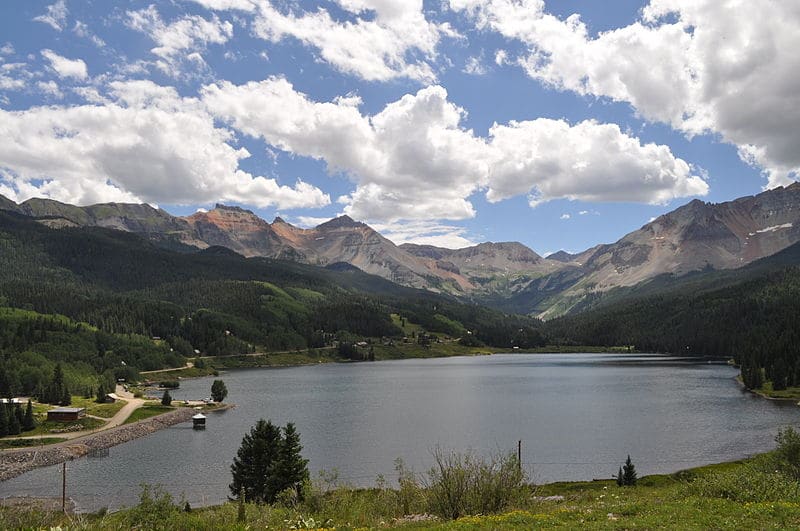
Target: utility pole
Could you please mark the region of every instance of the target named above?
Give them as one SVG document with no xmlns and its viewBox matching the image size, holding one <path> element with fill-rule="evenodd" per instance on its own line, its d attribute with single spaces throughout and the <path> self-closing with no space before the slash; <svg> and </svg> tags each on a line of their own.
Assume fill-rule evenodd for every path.
<svg viewBox="0 0 800 531">
<path fill-rule="evenodd" d="M 62 467 L 62 512 L 66 513 L 66 460 Z"/>
</svg>

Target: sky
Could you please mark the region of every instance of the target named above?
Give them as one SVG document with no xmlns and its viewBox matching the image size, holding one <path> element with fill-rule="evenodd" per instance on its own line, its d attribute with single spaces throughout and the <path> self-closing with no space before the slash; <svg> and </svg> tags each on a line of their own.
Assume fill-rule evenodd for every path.
<svg viewBox="0 0 800 531">
<path fill-rule="evenodd" d="M 180 216 L 221 203 L 242 206 L 269 220 L 276 216 L 306 228 L 343 213 L 368 223 L 396 243 L 415 242 L 458 248 L 484 241 L 520 241 L 543 255 L 561 249 L 574 252 L 616 239 L 692 199 L 721 202 L 794 182 L 800 169 L 800 3 L 781 0 L 549 0 L 177 0 L 158 2 L 90 0 L 5 0 L 0 3 L 0 193 L 18 202 L 38 196 L 81 205 L 103 202 L 147 202 Z"/>
</svg>

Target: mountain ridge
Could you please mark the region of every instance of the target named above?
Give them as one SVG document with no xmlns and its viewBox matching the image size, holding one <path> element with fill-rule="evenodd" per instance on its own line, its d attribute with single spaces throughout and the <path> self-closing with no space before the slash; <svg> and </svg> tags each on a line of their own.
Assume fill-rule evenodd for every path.
<svg viewBox="0 0 800 531">
<path fill-rule="evenodd" d="M 311 228 L 299 228 L 277 216 L 271 224 L 248 209 L 218 203 L 214 209 L 179 217 L 145 204 L 108 203 L 81 207 L 37 197 L 18 204 L 0 195 L 0 208 L 28 216 L 51 227 L 96 226 L 141 234 L 162 246 L 203 249 L 222 246 L 246 257 L 260 257 L 290 260 L 322 267 L 344 263 L 403 285 L 451 294 L 498 307 L 549 318 L 568 313 L 618 287 L 630 287 L 663 274 L 681 275 L 706 269 L 734 269 L 776 253 L 800 241 L 800 183 L 720 203 L 709 203 L 696 199 L 662 215 L 612 243 L 599 244 L 579 253 L 559 252 L 544 258 L 519 242 L 486 242 L 459 249 L 405 243 L 398 246 L 364 223 L 342 215 Z"/>
</svg>

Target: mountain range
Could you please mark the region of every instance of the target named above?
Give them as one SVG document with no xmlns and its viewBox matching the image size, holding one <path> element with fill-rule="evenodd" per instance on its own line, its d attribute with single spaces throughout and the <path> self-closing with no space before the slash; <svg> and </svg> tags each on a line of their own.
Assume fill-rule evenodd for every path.
<svg viewBox="0 0 800 531">
<path fill-rule="evenodd" d="M 297 228 L 278 217 L 270 223 L 239 207 L 222 205 L 181 218 L 149 205 L 109 203 L 80 207 L 39 197 L 18 204 L 0 195 L 0 210 L 14 211 L 51 227 L 103 227 L 139 234 L 164 247 L 187 251 L 222 246 L 246 257 L 258 256 L 324 266 L 346 263 L 402 285 L 454 295 L 504 309 L 549 318 L 584 309 L 616 289 L 630 287 L 666 274 L 677 276 L 704 269 L 734 269 L 776 253 L 800 240 L 800 183 L 717 204 L 695 200 L 657 218 L 611 244 L 600 244 L 575 255 L 562 251 L 545 258 L 518 242 L 487 243 L 456 250 L 425 245 L 405 244 L 398 246 L 367 225 L 343 215 L 310 229 Z"/>
</svg>

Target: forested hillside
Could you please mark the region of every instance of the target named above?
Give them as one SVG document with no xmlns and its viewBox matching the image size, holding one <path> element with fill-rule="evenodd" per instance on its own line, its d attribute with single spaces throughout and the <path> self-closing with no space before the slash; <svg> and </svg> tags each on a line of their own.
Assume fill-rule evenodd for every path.
<svg viewBox="0 0 800 531">
<path fill-rule="evenodd" d="M 767 379 L 776 391 L 800 384 L 800 341 L 797 325 L 800 320 L 800 266 L 791 265 L 800 263 L 800 247 L 795 245 L 782 252 L 737 271 L 710 272 L 677 279 L 666 278 L 614 295 L 600 307 L 580 314 L 547 322 L 546 332 L 554 342 L 572 344 L 630 345 L 641 351 L 661 352 L 692 356 L 714 356 L 731 357 L 741 366 L 744 383 L 751 388 L 760 388 Z"/>
<path fill-rule="evenodd" d="M 103 374 L 108 378 L 135 378 L 137 371 L 182 365 L 196 350 L 205 355 L 236 354 L 257 351 L 283 351 L 325 346 L 337 341 L 403 337 L 403 332 L 392 322 L 391 313 L 396 313 L 428 330 L 500 347 L 542 345 L 539 321 L 524 316 L 512 316 L 424 291 L 402 287 L 351 267 L 323 268 L 263 258 L 245 258 L 221 247 L 192 253 L 166 250 L 134 234 L 99 228 L 74 228 L 52 229 L 14 213 L 0 212 L 0 307 L 8 308 L 0 312 L 0 372 L 8 376 L 0 392 L 30 394 L 46 383 L 56 361 L 67 362 L 66 378 L 72 386 L 84 387 Z"/>
</svg>

